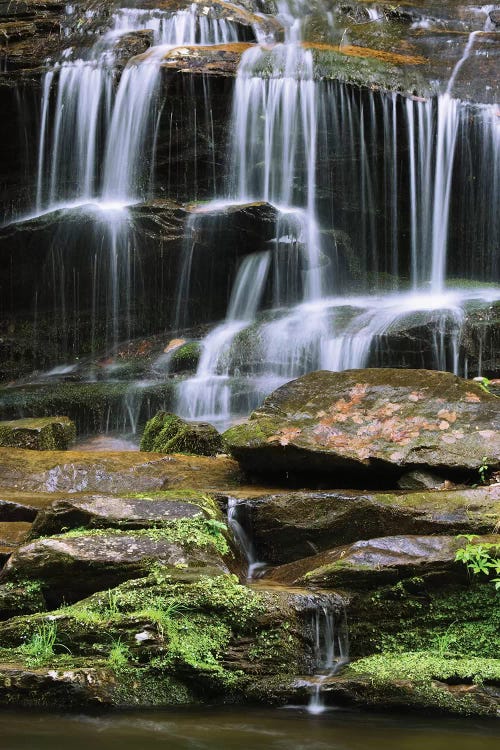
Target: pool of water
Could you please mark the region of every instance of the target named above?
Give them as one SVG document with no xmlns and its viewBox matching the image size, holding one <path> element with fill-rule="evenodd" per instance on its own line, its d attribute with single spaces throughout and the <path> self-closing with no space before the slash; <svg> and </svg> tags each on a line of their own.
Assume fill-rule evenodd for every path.
<svg viewBox="0 0 500 750">
<path fill-rule="evenodd" d="M 330 711 L 320 716 L 310 716 L 306 712 L 294 710 L 248 710 L 235 708 L 228 710 L 215 709 L 207 710 L 194 709 L 171 712 L 129 712 L 94 716 L 73 714 L 61 715 L 15 712 L 0 712 L 0 747 L 4 750 L 109 750 L 154 750 L 159 747 L 168 750 L 317 750 L 497 750 L 500 746 L 500 722 L 479 721 L 474 719 L 458 720 L 392 715 L 385 716 L 343 711 Z"/>
</svg>

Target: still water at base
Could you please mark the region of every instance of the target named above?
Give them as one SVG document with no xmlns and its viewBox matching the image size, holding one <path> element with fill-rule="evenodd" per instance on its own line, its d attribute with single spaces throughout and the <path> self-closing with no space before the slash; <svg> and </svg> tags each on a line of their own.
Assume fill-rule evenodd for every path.
<svg viewBox="0 0 500 750">
<path fill-rule="evenodd" d="M 57 750 L 70 747 L 75 750 L 139 750 L 146 747 L 150 750 L 167 747 L 171 750 L 253 750 L 264 748 L 275 750 L 409 750 L 447 750 L 450 746 L 455 750 L 495 750 L 499 747 L 500 729 L 497 723 L 471 719 L 457 720 L 435 717 L 427 719 L 423 717 L 390 715 L 385 716 L 342 711 L 331 711 L 318 717 L 291 710 L 198 709 L 166 712 L 117 713 L 97 716 L 20 713 L 0 713 L 1 750 Z"/>
</svg>

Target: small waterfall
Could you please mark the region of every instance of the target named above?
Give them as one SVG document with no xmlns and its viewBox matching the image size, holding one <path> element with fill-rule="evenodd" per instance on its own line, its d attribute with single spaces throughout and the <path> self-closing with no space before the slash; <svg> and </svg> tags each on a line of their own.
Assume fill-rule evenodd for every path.
<svg viewBox="0 0 500 750">
<path fill-rule="evenodd" d="M 202 351 L 196 375 L 192 378 L 180 383 L 177 395 L 177 412 L 189 419 L 200 419 L 224 425 L 228 423 L 232 412 L 231 405 L 231 388 L 228 369 L 230 360 L 230 350 L 236 335 L 246 327 L 254 318 L 262 297 L 269 267 L 270 255 L 269 251 L 253 254 L 244 259 L 239 269 L 233 289 L 225 322 L 215 328 L 202 342 Z"/>
<path fill-rule="evenodd" d="M 171 48 L 182 45 L 206 45 L 239 41 L 238 27 L 234 22 L 203 14 L 201 7 L 194 3 L 188 9 L 172 12 L 156 10 L 120 9 L 112 16 L 109 31 L 102 36 L 86 56 L 72 60 L 63 60 L 45 74 L 42 96 L 42 114 L 40 130 L 36 205 L 38 212 L 76 201 L 81 204 L 97 198 L 107 202 L 129 203 L 139 200 L 147 191 L 146 175 L 154 158 L 150 142 L 154 142 L 154 124 L 156 120 L 162 59 Z M 121 36 L 146 29 L 152 33 L 153 46 L 144 54 L 130 60 L 123 71 L 116 93 L 114 89 L 117 62 L 114 47 Z M 55 106 L 50 105 L 57 89 Z M 53 119 L 54 127 L 48 128 Z"/>
<path fill-rule="evenodd" d="M 318 673 L 311 685 L 311 696 L 307 709 L 309 713 L 316 715 L 322 713 L 325 709 L 322 691 L 323 686 L 326 680 L 337 672 L 349 659 L 349 649 L 348 632 L 346 615 L 344 610 L 342 622 L 338 623 L 338 616 L 333 608 L 325 604 L 320 604 L 313 615 L 313 628 L 315 651 L 315 657 Z"/>
<path fill-rule="evenodd" d="M 245 526 L 248 526 L 248 518 L 246 525 L 244 519 L 247 508 L 245 501 L 240 501 L 234 498 L 228 498 L 228 506 L 227 511 L 228 525 L 232 531 L 244 555 L 248 565 L 247 572 L 247 580 L 251 580 L 257 577 L 259 572 L 262 573 L 266 567 L 266 563 L 257 560 L 252 539 Z"/>
</svg>

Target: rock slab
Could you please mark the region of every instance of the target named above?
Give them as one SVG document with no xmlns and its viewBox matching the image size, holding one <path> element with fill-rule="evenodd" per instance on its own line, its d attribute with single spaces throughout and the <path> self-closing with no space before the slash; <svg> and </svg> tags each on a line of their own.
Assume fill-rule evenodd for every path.
<svg viewBox="0 0 500 750">
<path fill-rule="evenodd" d="M 389 484 L 406 471 L 423 468 L 451 476 L 476 473 L 485 462 L 491 471 L 500 468 L 500 401 L 476 384 L 448 373 L 423 370 L 388 369 L 353 370 L 341 372 L 317 371 L 286 384 L 271 394 L 246 422 L 230 429 L 223 435 L 229 450 L 247 471 L 267 475 L 293 474 L 324 475 L 362 480 L 370 477 Z"/>
</svg>

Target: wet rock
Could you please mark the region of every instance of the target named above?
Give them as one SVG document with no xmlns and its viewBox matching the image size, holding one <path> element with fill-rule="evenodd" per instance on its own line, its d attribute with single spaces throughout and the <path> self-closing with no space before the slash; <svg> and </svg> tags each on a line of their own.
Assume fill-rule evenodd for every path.
<svg viewBox="0 0 500 750">
<path fill-rule="evenodd" d="M 114 379 L 110 382 L 53 382 L 49 376 L 45 381 L 31 385 L 20 385 L 0 389 L 0 416 L 10 419 L 22 417 L 27 413 L 37 418 L 59 412 L 67 414 L 75 424 L 78 434 L 103 433 L 113 430 L 123 430 L 123 425 L 130 421 L 130 409 L 138 424 L 144 424 L 159 408 L 168 408 L 172 401 L 173 387 L 171 382 L 158 382 L 150 381 L 146 384 L 142 382 L 135 388 L 133 384 L 125 381 L 121 382 Z M 119 373 L 117 368 L 112 372 L 118 377 Z"/>
<path fill-rule="evenodd" d="M 464 546 L 464 540 L 456 537 L 444 536 L 400 536 L 384 537 L 360 541 L 319 554 L 312 557 L 276 568 L 269 574 L 269 578 L 290 585 L 296 584 L 328 588 L 348 588 L 359 589 L 374 588 L 406 578 L 418 576 L 438 584 L 448 581 L 463 582 L 467 580 L 467 568 L 463 563 L 455 561 L 456 551 Z M 475 538 L 475 543 L 485 542 L 500 545 L 500 536 L 493 535 Z"/>
<path fill-rule="evenodd" d="M 74 352 L 90 352 L 96 339 L 111 348 L 109 295 L 105 284 L 95 290 L 94 277 L 109 278 L 108 256 L 98 255 L 96 271 L 94 248 L 110 240 L 109 217 L 93 205 L 76 209 L 55 211 L 40 217 L 0 228 L 0 288 L 11 292 L 0 295 L 0 329 L 4 320 L 13 321 L 14 329 L 0 346 L 6 374 L 20 365 L 24 374 L 36 368 L 49 369 L 57 362 L 73 361 Z M 188 243 L 192 247 L 193 261 L 189 287 L 183 294 L 184 325 L 199 325 L 223 318 L 241 259 L 276 236 L 277 209 L 263 202 L 207 208 L 194 204 L 180 205 L 171 201 L 156 200 L 146 204 L 138 204 L 122 214 L 117 239 L 137 247 L 125 272 L 137 281 L 129 291 L 134 303 L 133 316 L 124 297 L 120 300 L 119 337 L 129 339 L 131 319 L 135 337 L 145 336 L 172 328 L 178 282 L 181 277 Z M 123 383 L 107 383 L 107 397 L 102 384 L 89 383 L 80 399 L 74 387 L 72 393 L 79 403 L 93 390 L 100 392 L 99 406 L 106 397 L 113 404 L 113 416 L 126 387 Z M 182 142 L 171 146 L 174 156 L 179 153 L 179 163 L 169 167 L 184 177 L 186 163 L 190 158 L 182 150 L 190 136 L 193 123 L 178 123 L 173 136 L 182 132 Z M 164 131 L 159 139 L 158 167 L 163 185 L 169 162 L 169 138 Z M 67 263 L 79 278 L 78 300 L 64 271 Z M 171 387 L 163 382 L 145 389 L 144 397 L 163 390 L 165 403 Z M 36 336 L 33 327 L 33 306 L 36 298 L 39 317 L 44 321 Z M 78 324 L 76 328 L 72 317 L 64 314 L 63 309 L 77 309 Z M 194 194 L 191 186 L 180 189 L 185 199 Z M 54 298 L 61 300 L 61 305 L 54 308 Z M 213 151 L 205 157 L 213 164 Z M 182 101 L 193 94 L 185 90 Z M 92 300 L 97 292 L 98 297 L 93 308 Z M 89 414 L 93 415 L 91 395 Z M 193 153 L 201 145 L 193 144 Z M 64 246 L 64 264 L 60 253 Z"/>
<path fill-rule="evenodd" d="M 67 417 L 48 417 L 46 418 L 30 418 L 0 422 L 0 446 L 36 450 L 66 450 L 76 436 L 75 424 Z"/>
<path fill-rule="evenodd" d="M 6 561 L 10 555 L 26 538 L 31 528 L 31 524 L 26 522 L 0 522 L 0 564 Z"/>
<path fill-rule="evenodd" d="M 252 414 L 247 422 L 233 427 L 223 435 L 231 453 L 248 472 L 278 476 L 287 473 L 316 477 L 320 474 L 342 481 L 381 481 L 390 486 L 405 471 L 421 468 L 451 476 L 476 475 L 487 452 L 488 466 L 494 469 L 500 465 L 500 424 L 498 400 L 476 385 L 448 373 L 421 370 L 367 369 L 337 373 L 322 371 L 309 374 L 283 386 L 265 399 L 263 406 Z"/>
<path fill-rule="evenodd" d="M 208 499 L 190 502 L 182 499 L 154 499 L 122 498 L 110 496 L 96 495 L 88 497 L 68 498 L 55 500 L 51 506 L 40 512 L 32 528 L 31 537 L 46 536 L 60 533 L 69 528 L 100 528 L 115 527 L 125 529 L 137 529 L 157 526 L 163 523 L 183 519 L 206 518 L 217 515 L 217 506 Z M 209 510 L 205 509 L 207 505 L 214 505 Z"/>
<path fill-rule="evenodd" d="M 114 46 L 113 51 L 116 66 L 125 66 L 130 58 L 144 53 L 153 43 L 153 32 L 148 30 L 144 30 L 121 35 Z"/>
<path fill-rule="evenodd" d="M 24 491 L 64 493 L 90 492 L 115 494 L 124 493 L 143 493 L 173 489 L 200 490 L 204 492 L 223 491 L 239 486 L 241 479 L 238 463 L 225 456 L 211 457 L 172 456 L 135 452 L 79 452 L 75 451 L 59 452 L 55 451 L 39 452 L 0 448 L 0 488 L 15 489 Z"/>
<path fill-rule="evenodd" d="M 428 491 L 405 493 L 373 493 L 349 491 L 311 492 L 286 492 L 247 499 L 239 508 L 238 520 L 249 534 L 256 558 L 274 565 L 279 565 L 313 555 L 321 550 L 354 542 L 359 539 L 406 534 L 488 534 L 500 520 L 500 484 L 489 487 L 434 492 Z M 244 497 L 243 491 L 237 496 Z"/>
<path fill-rule="evenodd" d="M 32 522 L 40 511 L 54 502 L 54 494 L 50 493 L 40 493 L 30 492 L 26 493 L 21 491 L 4 489 L 0 491 L 0 522 Z"/>
<path fill-rule="evenodd" d="M 398 487 L 403 490 L 429 490 L 441 488 L 443 484 L 443 478 L 429 472 L 416 470 L 402 475 L 398 481 Z"/>
<path fill-rule="evenodd" d="M 162 453 L 184 453 L 192 455 L 214 456 L 224 451 L 222 439 L 216 428 L 207 423 L 187 422 L 173 414 L 159 412 L 146 425 L 141 442 L 141 450 Z"/>
<path fill-rule="evenodd" d="M 495 27 L 496 28 L 500 28 L 500 10 L 499 10 L 494 9 L 489 12 L 489 18 L 491 22 Z"/>
<path fill-rule="evenodd" d="M 177 531 L 170 529 L 139 532 L 123 532 L 108 530 L 95 533 L 77 533 L 41 539 L 20 547 L 12 554 L 2 572 L 2 581 L 16 581 L 29 577 L 41 582 L 44 592 L 51 602 L 74 601 L 95 591 L 107 589 L 129 579 L 146 576 L 154 563 L 169 568 L 183 566 L 228 572 L 227 567 L 208 534 L 201 540 L 203 544 L 196 546 L 186 532 L 186 540 L 180 539 Z"/>
<path fill-rule="evenodd" d="M 32 614 L 42 612 L 46 609 L 45 601 L 41 591 L 41 587 L 36 581 L 26 581 L 19 582 L 12 582 L 0 584 L 0 622 L 24 614 Z"/>
<path fill-rule="evenodd" d="M 321 680 L 322 695 L 326 706 L 346 705 L 394 710 L 420 710 L 461 715 L 497 717 L 500 704 L 500 675 L 496 660 L 438 658 L 436 654 L 423 652 L 408 654 L 384 654 L 356 662 L 339 674 Z M 297 680 L 291 689 L 295 698 L 306 702 L 311 690 L 311 680 Z"/>
</svg>

